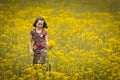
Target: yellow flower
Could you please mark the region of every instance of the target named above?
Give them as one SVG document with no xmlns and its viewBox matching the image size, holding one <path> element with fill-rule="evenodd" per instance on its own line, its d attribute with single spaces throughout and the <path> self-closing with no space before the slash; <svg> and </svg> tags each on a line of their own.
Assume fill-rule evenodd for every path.
<svg viewBox="0 0 120 80">
<path fill-rule="evenodd" d="M 48 44 L 48 45 L 50 49 L 53 47 L 55 47 L 56 44 L 55 43 L 53 40 L 50 40 Z"/>
</svg>

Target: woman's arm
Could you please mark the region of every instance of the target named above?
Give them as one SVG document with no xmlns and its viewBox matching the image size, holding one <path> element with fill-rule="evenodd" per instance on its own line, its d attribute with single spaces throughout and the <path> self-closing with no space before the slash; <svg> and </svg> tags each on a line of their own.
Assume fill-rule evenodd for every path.
<svg viewBox="0 0 120 80">
<path fill-rule="evenodd" d="M 35 54 L 34 53 L 32 49 L 32 43 L 33 41 L 31 33 L 30 36 L 29 47 L 31 55 Z"/>
<path fill-rule="evenodd" d="M 52 47 L 53 46 L 49 45 L 48 38 L 47 34 L 45 37 L 46 45 L 47 49 L 51 49 Z"/>
<path fill-rule="evenodd" d="M 48 36 L 46 34 L 45 39 L 47 49 L 49 44 L 48 43 Z"/>
</svg>

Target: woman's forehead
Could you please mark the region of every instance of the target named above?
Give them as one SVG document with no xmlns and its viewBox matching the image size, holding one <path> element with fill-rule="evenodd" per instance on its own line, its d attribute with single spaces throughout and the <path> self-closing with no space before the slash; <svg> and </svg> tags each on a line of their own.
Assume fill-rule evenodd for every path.
<svg viewBox="0 0 120 80">
<path fill-rule="evenodd" d="M 38 23 L 43 23 L 45 21 L 38 20 Z"/>
</svg>

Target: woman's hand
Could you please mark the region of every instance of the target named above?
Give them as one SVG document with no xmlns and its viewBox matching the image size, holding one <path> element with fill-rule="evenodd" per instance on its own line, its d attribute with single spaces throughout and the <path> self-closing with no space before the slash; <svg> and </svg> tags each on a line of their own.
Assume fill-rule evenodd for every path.
<svg viewBox="0 0 120 80">
<path fill-rule="evenodd" d="M 54 46 L 50 45 L 45 46 L 48 48 L 46 49 L 52 49 L 52 47 Z"/>
<path fill-rule="evenodd" d="M 30 54 L 33 55 L 34 55 L 34 53 L 32 49 L 30 49 Z"/>
<path fill-rule="evenodd" d="M 49 49 L 53 49 L 51 48 L 54 46 L 50 45 L 48 47 Z"/>
</svg>

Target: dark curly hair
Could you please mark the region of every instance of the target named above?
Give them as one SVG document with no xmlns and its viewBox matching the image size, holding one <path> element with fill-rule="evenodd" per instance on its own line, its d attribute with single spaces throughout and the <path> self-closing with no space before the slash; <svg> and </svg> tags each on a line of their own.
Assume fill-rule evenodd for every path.
<svg viewBox="0 0 120 80">
<path fill-rule="evenodd" d="M 34 27 L 36 27 L 36 24 L 39 20 L 44 21 L 43 28 L 48 28 L 47 24 L 44 18 L 42 17 L 37 17 L 33 24 Z"/>
</svg>

